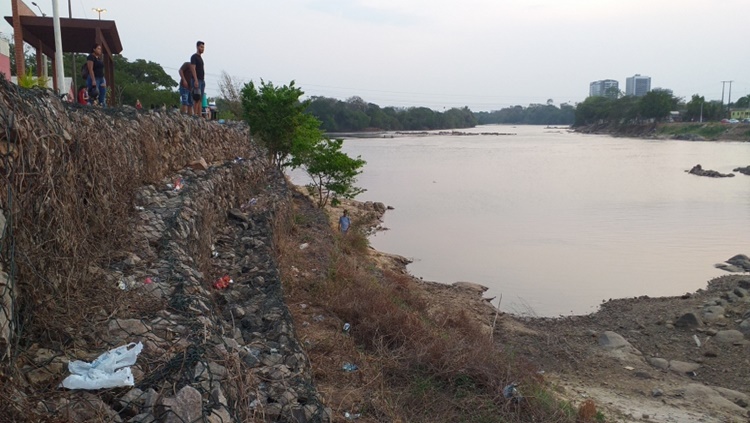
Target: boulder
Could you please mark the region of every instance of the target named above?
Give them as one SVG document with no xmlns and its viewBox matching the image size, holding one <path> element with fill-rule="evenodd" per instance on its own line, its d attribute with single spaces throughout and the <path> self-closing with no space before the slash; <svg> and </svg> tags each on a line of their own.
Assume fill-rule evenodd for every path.
<svg viewBox="0 0 750 423">
<path fill-rule="evenodd" d="M 739 331 L 746 335 L 750 336 L 750 318 L 749 318 L 742 321 L 739 326 Z"/>
<path fill-rule="evenodd" d="M 723 330 L 719 331 L 713 339 L 717 342 L 723 344 L 734 344 L 732 343 L 743 341 L 744 337 L 743 333 L 737 330 Z"/>
<path fill-rule="evenodd" d="M 452 284 L 455 287 L 475 292 L 481 294 L 488 290 L 489 288 L 485 286 L 476 283 L 463 281 L 459 281 Z"/>
<path fill-rule="evenodd" d="M 702 311 L 702 316 L 704 321 L 711 322 L 724 318 L 724 314 L 725 310 L 723 306 L 706 306 Z"/>
<path fill-rule="evenodd" d="M 726 262 L 732 265 L 742 268 L 745 272 L 750 272 L 750 258 L 743 254 L 739 254 L 734 256 L 728 260 Z"/>
<path fill-rule="evenodd" d="M 734 177 L 735 175 L 731 173 L 727 174 L 723 174 L 714 170 L 704 170 L 700 164 L 698 164 L 685 172 L 699 176 L 719 178 L 728 177 Z"/>
<path fill-rule="evenodd" d="M 200 421 L 203 416 L 202 397 L 199 391 L 190 386 L 185 386 L 179 391 L 175 397 L 162 398 L 156 405 L 156 414 L 163 417 L 163 423 L 178 423 Z"/>
<path fill-rule="evenodd" d="M 615 332 L 611 331 L 606 331 L 599 335 L 598 341 L 599 345 L 605 349 L 611 350 L 624 348 L 628 347 L 632 347 L 632 345 L 620 335 Z"/>
<path fill-rule="evenodd" d="M 675 323 L 676 327 L 692 329 L 697 328 L 703 326 L 703 322 L 699 316 L 695 313 L 691 312 L 680 316 Z"/>
<path fill-rule="evenodd" d="M 653 357 L 648 357 L 647 360 L 649 364 L 658 369 L 665 370 L 669 369 L 670 365 L 669 361 L 663 358 Z"/>
<path fill-rule="evenodd" d="M 671 360 L 669 363 L 669 370 L 680 374 L 684 374 L 694 372 L 700 368 L 700 364 L 696 363 L 692 363 L 675 360 Z"/>
<path fill-rule="evenodd" d="M 193 161 L 188 164 L 188 167 L 195 170 L 202 170 L 204 171 L 208 169 L 208 165 L 204 158 L 201 157 L 200 159 Z"/>
</svg>

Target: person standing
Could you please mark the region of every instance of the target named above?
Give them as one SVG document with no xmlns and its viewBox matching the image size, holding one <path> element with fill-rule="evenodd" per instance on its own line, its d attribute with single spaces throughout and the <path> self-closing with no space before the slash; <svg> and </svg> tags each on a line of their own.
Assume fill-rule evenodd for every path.
<svg viewBox="0 0 750 423">
<path fill-rule="evenodd" d="M 347 210 L 344 210 L 342 215 L 339 220 L 338 227 L 339 225 L 339 229 L 342 234 L 346 234 L 351 224 L 350 218 L 349 218 Z"/>
<path fill-rule="evenodd" d="M 201 111 L 203 95 L 205 91 L 205 80 L 204 63 L 202 57 L 202 55 L 205 49 L 205 43 L 202 41 L 197 41 L 196 46 L 196 53 L 191 56 L 191 69 L 193 80 L 191 86 L 193 90 L 194 101 L 193 106 L 193 114 L 200 117 Z"/>
<path fill-rule="evenodd" d="M 92 49 L 92 53 L 88 55 L 87 59 L 88 75 L 86 82 L 89 95 L 89 104 L 93 104 L 97 101 L 102 107 L 106 107 L 106 81 L 104 75 L 104 64 L 102 58 L 102 45 L 98 43 L 95 43 Z"/>
<path fill-rule="evenodd" d="M 141 109 L 142 111 L 142 104 L 138 98 L 135 105 L 135 108 L 140 111 Z"/>
<path fill-rule="evenodd" d="M 183 114 L 193 115 L 193 105 L 191 93 L 192 88 L 190 83 L 192 80 L 191 76 L 193 72 L 191 62 L 184 62 L 179 70 L 180 80 L 179 90 L 181 107 L 180 109 Z"/>
</svg>

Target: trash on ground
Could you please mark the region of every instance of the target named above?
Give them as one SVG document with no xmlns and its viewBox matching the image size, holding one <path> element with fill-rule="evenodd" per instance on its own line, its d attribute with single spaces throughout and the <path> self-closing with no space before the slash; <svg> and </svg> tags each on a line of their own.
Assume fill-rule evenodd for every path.
<svg viewBox="0 0 750 423">
<path fill-rule="evenodd" d="M 358 413 L 356 414 L 352 413 L 346 412 L 345 411 L 344 416 L 347 420 L 355 420 L 360 418 L 362 414 Z"/>
<path fill-rule="evenodd" d="M 514 382 L 506 386 L 503 390 L 503 395 L 506 399 L 510 399 L 513 402 L 519 402 L 524 398 L 520 393 L 517 388 L 519 384 Z"/>
<path fill-rule="evenodd" d="M 697 336 L 698 335 L 693 335 L 693 338 L 697 346 L 697 347 L 701 347 L 701 342 Z"/>
<path fill-rule="evenodd" d="M 230 275 L 226 275 L 218 279 L 213 283 L 213 287 L 217 289 L 224 289 L 228 287 L 234 281 L 228 276 Z"/>
<path fill-rule="evenodd" d="M 251 207 L 256 205 L 258 200 L 255 197 L 248 200 L 248 202 L 244 204 L 240 207 L 242 211 L 243 211 Z"/>
<path fill-rule="evenodd" d="M 210 248 L 211 248 L 212 256 L 213 258 L 217 258 L 219 255 L 220 254 L 216 251 L 215 246 L 213 243 Z"/>
<path fill-rule="evenodd" d="M 301 250 L 304 250 L 308 248 L 309 247 L 309 243 L 304 243 L 299 246 L 300 251 Z"/>
<path fill-rule="evenodd" d="M 154 280 L 150 277 L 146 277 L 144 281 L 144 284 L 150 284 L 154 283 Z"/>
<path fill-rule="evenodd" d="M 173 190 L 176 191 L 180 191 L 183 187 L 184 189 L 184 180 L 181 176 L 180 178 L 176 179 L 173 184 Z"/>
<path fill-rule="evenodd" d="M 348 334 L 351 328 L 351 327 L 350 323 L 345 323 L 343 327 L 343 332 L 346 334 Z"/>
<path fill-rule="evenodd" d="M 140 211 L 145 211 L 145 208 L 142 206 L 135 206 L 135 210 Z"/>
<path fill-rule="evenodd" d="M 324 316 L 320 315 L 316 315 L 312 317 L 315 322 L 321 322 L 325 320 Z"/>
<path fill-rule="evenodd" d="M 346 362 L 342 367 L 342 371 L 343 370 L 347 372 L 353 372 L 358 370 L 359 369 L 357 365 L 355 364 L 350 363 Z"/>
<path fill-rule="evenodd" d="M 97 359 L 90 363 L 78 360 L 70 362 L 68 367 L 71 374 L 63 380 L 60 386 L 69 389 L 100 389 L 127 386 L 134 386 L 134 379 L 130 367 L 135 364 L 137 358 L 143 347 L 142 342 L 126 344 L 100 355 Z"/>
<path fill-rule="evenodd" d="M 118 283 L 118 287 L 119 289 L 124 291 L 128 289 L 127 283 L 126 283 L 124 279 L 120 279 Z"/>
</svg>

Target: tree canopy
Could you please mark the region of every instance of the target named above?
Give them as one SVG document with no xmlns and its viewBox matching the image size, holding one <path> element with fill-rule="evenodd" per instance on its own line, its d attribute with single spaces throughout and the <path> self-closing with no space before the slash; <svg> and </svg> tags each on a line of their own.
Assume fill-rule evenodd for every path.
<svg viewBox="0 0 750 423">
<path fill-rule="evenodd" d="M 567 103 L 563 103 L 558 107 L 554 106 L 552 99 L 549 99 L 546 104 L 532 104 L 527 107 L 523 107 L 518 105 L 489 112 L 480 112 L 476 113 L 478 124 L 508 124 L 563 125 L 569 125 L 574 122 L 575 108 Z"/>
<path fill-rule="evenodd" d="M 344 101 L 326 97 L 313 97 L 309 103 L 307 111 L 319 119 L 324 130 L 330 132 L 354 132 L 368 130 L 426 130 L 464 128 L 476 126 L 477 122 L 473 112 L 466 107 L 462 108 L 453 108 L 443 112 L 438 112 L 425 107 L 417 107 L 403 108 L 387 107 L 381 108 L 379 105 L 367 102 L 360 97 L 354 96 Z"/>
</svg>

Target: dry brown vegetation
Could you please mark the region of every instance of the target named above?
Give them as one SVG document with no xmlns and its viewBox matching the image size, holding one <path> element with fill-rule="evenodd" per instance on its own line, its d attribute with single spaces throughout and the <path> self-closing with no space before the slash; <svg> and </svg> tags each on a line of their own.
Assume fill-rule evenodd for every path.
<svg viewBox="0 0 750 423">
<path fill-rule="evenodd" d="M 492 341 L 488 333 L 464 313 L 453 314 L 429 309 L 418 282 L 406 274 L 376 267 L 369 257 L 369 248 L 364 233 L 369 222 L 355 219 L 352 232 L 343 236 L 334 231 L 324 211 L 312 208 L 307 200 L 298 194 L 292 214 L 278 220 L 276 228 L 278 254 L 288 305 L 294 315 L 298 336 L 305 345 L 314 369 L 315 381 L 337 421 L 345 421 L 344 413 L 359 414 L 362 422 L 527 422 L 574 422 L 577 413 L 571 406 L 557 401 L 533 366 Z M 503 398 L 502 388 L 512 382 L 519 382 L 525 399 L 518 404 Z M 341 369 L 346 362 L 356 364 L 360 369 L 350 373 Z M 350 323 L 352 328 L 348 334 L 342 331 L 344 323 Z M 299 249 L 302 243 L 310 244 L 306 249 Z"/>
</svg>

